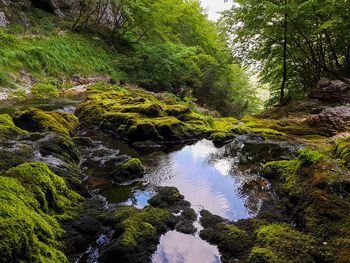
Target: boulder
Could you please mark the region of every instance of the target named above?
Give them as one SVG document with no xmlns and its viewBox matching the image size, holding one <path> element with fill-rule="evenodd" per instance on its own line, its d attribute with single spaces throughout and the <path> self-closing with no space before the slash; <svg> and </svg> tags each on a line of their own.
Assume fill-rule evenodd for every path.
<svg viewBox="0 0 350 263">
<path fill-rule="evenodd" d="M 312 92 L 309 96 L 311 98 L 333 103 L 350 103 L 350 85 L 340 80 L 334 80 L 332 81 L 328 79 L 323 79 L 318 82 L 317 89 Z"/>
<path fill-rule="evenodd" d="M 311 127 L 313 127 L 318 130 L 319 134 L 327 136 L 332 136 L 339 132 L 345 131 L 350 120 L 350 106 L 340 106 L 338 107 L 329 107 L 323 110 L 321 113 L 312 115 L 306 122 Z"/>
</svg>

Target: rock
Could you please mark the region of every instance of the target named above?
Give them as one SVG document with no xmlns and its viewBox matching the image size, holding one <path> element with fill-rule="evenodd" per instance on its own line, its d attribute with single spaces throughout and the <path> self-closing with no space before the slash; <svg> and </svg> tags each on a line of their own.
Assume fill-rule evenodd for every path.
<svg viewBox="0 0 350 263">
<path fill-rule="evenodd" d="M 74 115 L 70 113 L 62 112 L 45 112 L 39 109 L 33 108 L 28 108 L 27 110 L 21 111 L 16 112 L 13 118 L 14 123 L 22 129 L 32 132 L 52 132 L 63 135 L 69 135 L 78 127 L 79 123 L 78 119 Z"/>
<path fill-rule="evenodd" d="M 188 201 L 184 200 L 184 196 L 180 194 L 177 188 L 173 187 L 159 187 L 156 189 L 157 193 L 157 194 L 150 199 L 149 198 L 148 202 L 151 206 L 169 210 L 170 211 L 174 213 L 177 213 L 184 209 L 188 207 L 190 207 L 190 203 Z"/>
<path fill-rule="evenodd" d="M 332 81 L 328 79 L 323 79 L 318 82 L 317 89 L 312 92 L 309 96 L 310 98 L 317 99 L 323 101 L 335 103 L 350 103 L 350 85 L 339 80 L 334 80 Z"/>
<path fill-rule="evenodd" d="M 112 177 L 114 181 L 121 183 L 123 183 L 128 180 L 133 180 L 142 177 L 144 173 L 144 169 L 139 159 L 135 158 L 132 158 L 125 163 L 119 166 L 113 173 Z"/>
<path fill-rule="evenodd" d="M 166 105 L 153 101 L 156 99 L 147 97 L 147 94 L 138 93 L 136 94 L 126 94 L 118 92 L 108 92 L 90 96 L 86 102 L 78 106 L 75 113 L 82 122 L 91 125 L 97 125 L 103 130 L 111 132 L 116 136 L 131 143 L 142 141 L 152 141 L 158 143 L 179 143 L 198 139 L 210 133 L 211 129 L 209 125 L 203 117 L 193 113 L 188 113 L 188 108 L 181 105 Z M 180 115 L 182 116 L 173 116 L 168 114 Z"/>
<path fill-rule="evenodd" d="M 89 137 L 74 137 L 72 138 L 75 144 L 80 147 L 93 147 L 94 145 L 94 144 L 91 138 Z"/>
<path fill-rule="evenodd" d="M 340 106 L 338 107 L 329 107 L 323 110 L 321 113 L 312 115 L 306 122 L 312 127 L 316 128 L 321 135 L 332 136 L 339 132 L 345 131 L 350 120 L 350 106 Z"/>
<path fill-rule="evenodd" d="M 7 19 L 5 12 L 0 10 L 0 28 L 3 27 L 7 28 L 6 27 L 8 26 L 9 22 Z"/>
<path fill-rule="evenodd" d="M 132 143 L 132 147 L 138 150 L 155 149 L 161 148 L 161 145 L 158 144 L 152 141 L 148 140 L 149 141 L 139 141 Z"/>
<path fill-rule="evenodd" d="M 173 228 L 174 216 L 169 211 L 148 206 L 142 209 L 138 209 L 131 206 L 122 206 L 117 209 L 114 215 L 115 221 L 117 223 L 113 239 L 103 248 L 99 262 L 126 262 L 138 263 L 149 262 L 151 255 L 156 251 L 160 236 L 168 230 Z"/>
</svg>

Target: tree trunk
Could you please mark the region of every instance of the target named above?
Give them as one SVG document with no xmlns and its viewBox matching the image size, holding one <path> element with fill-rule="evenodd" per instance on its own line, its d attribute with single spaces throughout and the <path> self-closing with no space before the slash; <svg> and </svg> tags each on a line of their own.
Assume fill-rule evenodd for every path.
<svg viewBox="0 0 350 263">
<path fill-rule="evenodd" d="M 283 105 L 285 104 L 285 88 L 287 80 L 287 39 L 287 13 L 285 12 L 283 31 L 284 29 L 283 52 L 283 76 L 280 93 L 280 104 Z M 286 5 L 286 0 L 285 1 L 285 7 Z"/>
</svg>

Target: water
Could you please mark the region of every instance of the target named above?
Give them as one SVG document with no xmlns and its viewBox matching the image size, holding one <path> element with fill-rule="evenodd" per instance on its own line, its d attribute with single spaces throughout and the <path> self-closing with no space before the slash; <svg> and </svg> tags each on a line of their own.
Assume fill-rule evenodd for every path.
<svg viewBox="0 0 350 263">
<path fill-rule="evenodd" d="M 178 188 L 180 193 L 184 195 L 186 200 L 190 201 L 197 213 L 204 208 L 212 213 L 231 220 L 244 219 L 254 216 L 257 212 L 264 195 L 267 184 L 263 179 L 254 174 L 239 171 L 237 158 L 233 157 L 221 157 L 220 154 L 225 152 L 225 148 L 219 149 L 214 146 L 211 141 L 203 140 L 193 145 L 184 147 L 182 150 L 172 153 L 163 155 L 149 164 L 149 169 L 147 174 L 144 179 L 149 185 L 174 186 Z M 256 182 L 256 188 L 251 191 L 247 191 L 248 186 L 252 181 Z M 251 194 L 256 194 L 252 198 Z"/>
<path fill-rule="evenodd" d="M 221 148 L 216 148 L 209 140 L 203 140 L 191 145 L 186 146 L 168 154 L 160 151 L 143 155 L 139 153 L 137 155 L 146 167 L 146 174 L 141 182 L 122 186 L 113 184 L 100 177 L 94 178 L 91 174 L 99 174 L 96 169 L 100 165 L 95 165 L 91 170 L 89 181 L 91 185 L 99 189 L 101 194 L 111 203 L 132 205 L 138 208 L 142 208 L 147 205 L 147 201 L 154 193 L 154 186 L 176 186 L 191 204 L 197 213 L 204 208 L 212 213 L 231 220 L 250 218 L 256 215 L 262 202 L 270 197 L 269 190 L 269 184 L 255 172 L 256 165 L 261 166 L 261 159 L 257 158 L 248 165 L 246 161 L 250 153 L 244 153 L 246 149 L 240 140 L 236 141 Z M 194 235 L 186 235 L 175 231 L 171 231 L 161 236 L 160 243 L 152 258 L 153 263 L 179 262 L 183 263 L 202 262 L 215 263 L 220 262 L 220 255 L 216 246 L 212 246 L 198 236 L 198 232 Z M 112 139 L 108 136 L 97 135 L 94 139 L 100 140 L 106 152 L 112 152 L 108 148 L 118 149 L 117 154 L 121 155 L 133 153 L 126 145 Z M 201 225 L 196 221 L 196 226 L 200 231 Z M 108 157 L 114 155 L 110 153 Z"/>
<path fill-rule="evenodd" d="M 220 255 L 218 250 L 216 246 L 211 245 L 206 242 L 195 236 L 187 235 L 174 231 L 170 231 L 162 236 L 156 252 L 154 254 L 152 258 L 152 263 L 193 263 L 197 262 L 204 263 L 220 263 Z"/>
</svg>

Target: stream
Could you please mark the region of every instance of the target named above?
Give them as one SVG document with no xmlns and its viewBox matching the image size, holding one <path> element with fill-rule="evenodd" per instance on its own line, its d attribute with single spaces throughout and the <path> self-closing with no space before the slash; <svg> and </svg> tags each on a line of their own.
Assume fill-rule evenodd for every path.
<svg viewBox="0 0 350 263">
<path fill-rule="evenodd" d="M 214 214 L 230 220 L 245 219 L 256 216 L 262 203 L 274 197 L 271 191 L 269 182 L 259 176 L 259 171 L 265 161 L 277 159 L 283 156 L 287 159 L 291 158 L 290 153 L 300 146 L 284 142 L 267 141 L 260 137 L 237 136 L 234 141 L 220 148 L 215 147 L 212 142 L 204 139 L 191 145 L 166 147 L 165 149 L 153 149 L 149 151 L 137 151 L 109 135 L 99 131 L 87 129 L 78 130 L 75 136 L 90 137 L 94 142 L 95 146 L 93 150 L 89 149 L 82 153 L 83 158 L 79 167 L 87 175 L 86 183 L 90 189 L 106 198 L 109 204 L 124 204 L 142 208 L 146 206 L 148 201 L 154 194 L 155 186 L 173 186 L 178 189 L 198 215 L 201 210 L 205 209 Z M 215 263 L 220 262 L 220 254 L 216 246 L 211 245 L 199 237 L 199 232 L 202 228 L 198 218 L 195 224 L 197 231 L 194 235 L 188 235 L 174 231 L 170 231 L 161 236 L 159 245 L 152 257 L 152 263 L 168 263 L 192 262 Z M 109 159 L 118 158 L 124 161 L 125 156 L 139 157 L 146 169 L 146 174 L 142 180 L 128 185 L 118 185 L 106 179 L 104 175 Z M 33 106 L 45 110 L 56 110 L 68 112 L 74 112 L 75 107 L 82 102 L 81 98 L 64 99 L 37 101 L 31 101 L 15 104 L 1 104 L 0 113 L 10 113 Z M 76 262 L 98 262 L 98 257 L 85 256 Z M 92 249 L 91 254 L 96 253 Z"/>
</svg>

